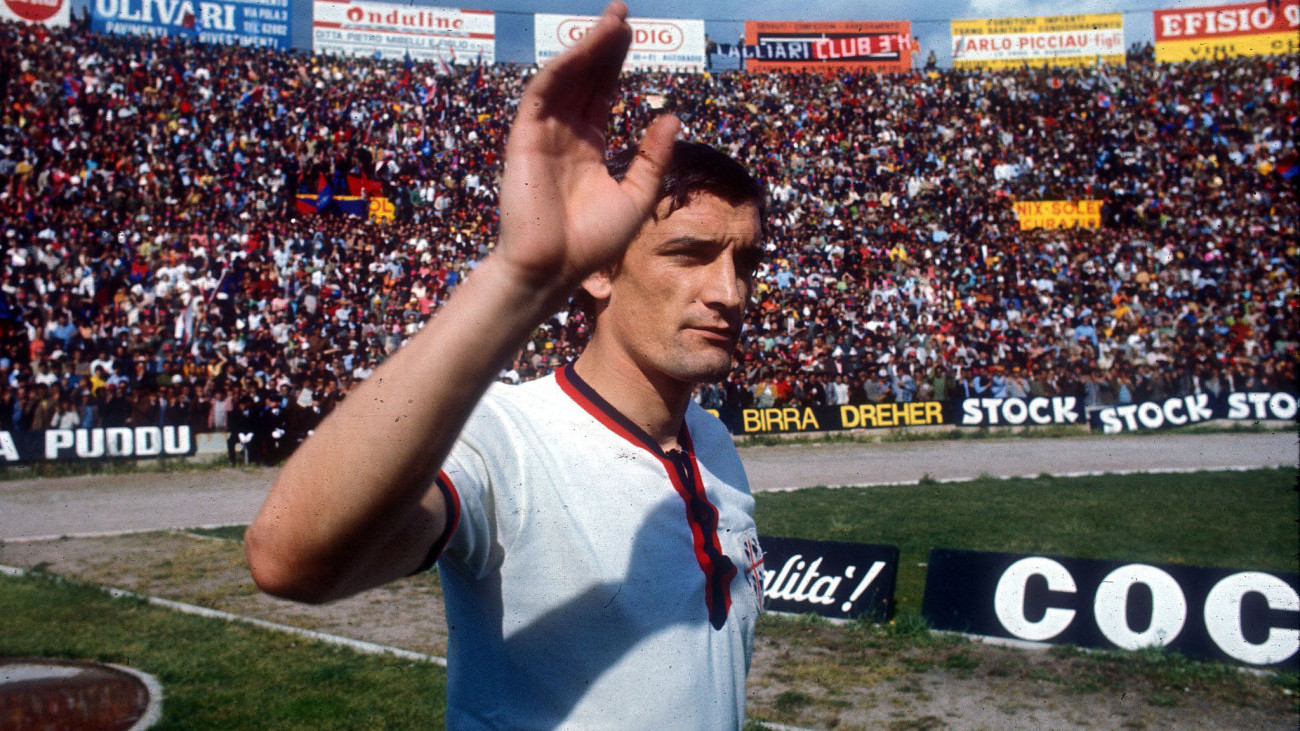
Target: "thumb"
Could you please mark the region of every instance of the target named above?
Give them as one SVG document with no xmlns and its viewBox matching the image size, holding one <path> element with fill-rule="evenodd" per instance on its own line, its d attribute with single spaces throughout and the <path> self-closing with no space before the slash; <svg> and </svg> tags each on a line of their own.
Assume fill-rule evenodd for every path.
<svg viewBox="0 0 1300 731">
<path fill-rule="evenodd" d="M 663 115 L 656 118 L 643 134 L 637 154 L 627 170 L 620 186 L 633 201 L 646 214 L 652 211 L 658 199 L 659 186 L 671 160 L 673 148 L 680 125 L 679 121 L 674 115 Z"/>
</svg>

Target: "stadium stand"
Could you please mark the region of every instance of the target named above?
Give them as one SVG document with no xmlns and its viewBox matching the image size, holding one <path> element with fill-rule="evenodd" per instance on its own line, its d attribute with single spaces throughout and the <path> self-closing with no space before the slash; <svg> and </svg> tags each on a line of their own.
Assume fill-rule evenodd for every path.
<svg viewBox="0 0 1300 731">
<path fill-rule="evenodd" d="M 729 380 L 697 394 L 704 406 L 861 403 L 994 396 L 1076 395 L 1087 407 L 1202 392 L 1295 389 L 1297 350 L 1297 58 L 1281 56 L 1156 65 L 1149 47 L 1132 49 L 1126 66 L 986 72 L 929 69 L 901 75 L 628 74 L 612 121 L 610 146 L 627 145 L 653 115 L 668 110 L 682 118 L 686 136 L 732 151 L 771 184 L 771 229 L 742 348 Z M 273 462 L 299 442 L 342 395 L 420 327 L 493 244 L 503 134 L 530 66 L 436 67 L 124 36 L 0 23 L 0 430 L 187 424 L 199 431 L 255 431 L 256 459 Z M 587 329 L 577 308 L 544 324 L 502 379 L 535 378 L 576 356 Z M 1015 201 L 1101 200 L 1101 228 L 1019 229 Z M 383 196 L 392 221 L 369 221 L 367 207 Z"/>
</svg>

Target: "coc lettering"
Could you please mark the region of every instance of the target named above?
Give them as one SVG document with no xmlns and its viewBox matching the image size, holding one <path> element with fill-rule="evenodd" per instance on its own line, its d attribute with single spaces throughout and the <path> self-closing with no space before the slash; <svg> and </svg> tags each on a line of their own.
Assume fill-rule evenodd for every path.
<svg viewBox="0 0 1300 731">
<path fill-rule="evenodd" d="M 1067 631 L 1082 613 L 1090 609 L 1095 626 L 1109 642 L 1122 649 L 1134 650 L 1154 646 L 1167 646 L 1181 635 L 1195 606 L 1189 603 L 1188 594 L 1174 577 L 1158 567 L 1141 564 L 1122 565 L 1107 574 L 1098 585 L 1089 605 L 1061 595 L 1077 595 L 1079 590 L 1073 575 L 1064 565 L 1048 557 L 1024 557 L 1003 571 L 993 595 L 994 611 L 1004 630 L 1016 638 L 1036 642 L 1050 641 Z M 1300 612 L 1300 594 L 1284 580 L 1270 574 L 1249 571 L 1232 574 L 1215 582 L 1203 595 L 1193 596 L 1201 611 L 1205 633 L 1220 651 L 1239 662 L 1256 665 L 1271 665 L 1289 660 L 1300 648 L 1300 630 L 1274 624 L 1249 638 L 1241 625 L 1242 605 L 1248 595 L 1260 596 L 1272 612 Z M 1128 604 L 1132 589 L 1142 585 L 1151 598 L 1150 620 L 1144 628 L 1130 627 Z M 1046 582 L 1047 589 L 1054 594 L 1047 607 L 1037 606 L 1032 611 L 1026 606 L 1027 588 L 1031 577 Z"/>
</svg>

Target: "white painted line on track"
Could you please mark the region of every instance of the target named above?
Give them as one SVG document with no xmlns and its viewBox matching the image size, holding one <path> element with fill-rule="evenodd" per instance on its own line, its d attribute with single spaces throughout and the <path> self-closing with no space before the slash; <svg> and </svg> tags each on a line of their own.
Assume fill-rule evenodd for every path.
<svg viewBox="0 0 1300 731">
<path fill-rule="evenodd" d="M 13 544 L 43 542 L 65 539 L 79 539 L 112 538 L 149 533 L 172 532 L 179 532 L 183 533 L 194 530 L 213 530 L 246 525 L 244 523 L 229 523 L 225 524 L 214 524 L 180 527 L 156 528 L 158 527 L 129 529 L 110 531 L 22 536 L 10 538 L 0 538 L 0 542 Z"/>
<path fill-rule="evenodd" d="M 52 576 L 59 581 L 74 585 L 90 587 L 101 591 L 115 598 L 131 598 L 183 613 L 245 624 L 304 637 L 334 645 L 347 647 L 366 654 L 390 655 L 409 660 L 431 662 L 446 668 L 446 659 L 442 657 L 296 627 L 143 594 L 69 579 L 55 575 L 36 573 L 23 568 L 0 565 L 0 574 L 19 577 L 35 576 L 42 577 Z"/>
<path fill-rule="evenodd" d="M 753 492 L 793 492 L 820 487 L 828 489 L 837 489 L 869 487 L 915 486 L 919 484 L 946 484 L 976 481 L 982 479 L 1006 480 L 1019 479 L 1034 479 L 1045 475 L 1054 478 L 1073 478 L 1107 476 L 1125 476 L 1151 474 L 1181 474 L 1203 472 L 1240 472 L 1267 469 L 1280 469 L 1275 465 L 1240 465 L 1236 466 L 1144 469 L 1132 470 L 1103 470 L 1053 473 L 1044 471 L 1014 475 L 987 475 L 939 478 L 932 478 L 923 482 L 919 480 L 876 482 L 815 486 L 771 487 L 757 489 Z"/>
</svg>

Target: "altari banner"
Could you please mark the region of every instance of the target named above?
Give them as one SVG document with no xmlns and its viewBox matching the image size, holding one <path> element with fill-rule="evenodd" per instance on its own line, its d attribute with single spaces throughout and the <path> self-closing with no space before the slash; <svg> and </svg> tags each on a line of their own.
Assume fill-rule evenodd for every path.
<svg viewBox="0 0 1300 731">
<path fill-rule="evenodd" d="M 900 72 L 910 70 L 915 46 L 909 21 L 829 21 L 823 22 L 745 21 L 745 69 L 752 72 L 775 71 L 813 71 L 830 72 L 853 71 Z"/>
<path fill-rule="evenodd" d="M 702 72 L 706 67 L 706 44 L 703 20 L 678 19 L 628 18 L 633 34 L 632 43 L 624 63 L 624 70 L 656 70 Z M 551 14 L 541 13 L 534 15 L 534 42 L 536 63 L 542 64 L 576 44 L 597 21 L 597 16 Z"/>
<path fill-rule="evenodd" d="M 104 33 L 186 37 L 203 42 L 265 47 L 287 50 L 291 47 L 291 17 L 290 0 L 223 0 L 219 2 L 203 0 L 93 0 L 91 26 L 94 31 Z"/>
<path fill-rule="evenodd" d="M 867 618 L 880 622 L 893 615 L 893 601 L 899 556 L 898 547 L 890 546 L 759 536 L 762 551 L 764 608 L 773 611 L 802 614 L 811 613 L 837 618 Z"/>
<path fill-rule="evenodd" d="M 1127 58 L 1122 13 L 1105 14 L 961 20 L 951 22 L 952 54 L 954 67 L 961 69 L 977 68 L 992 69 L 1048 66 L 1090 66 L 1098 63 L 1123 64 Z"/>
<path fill-rule="evenodd" d="M 417 5 L 351 0 L 315 0 L 313 4 L 313 51 L 317 53 L 402 60 L 409 56 L 413 61 L 428 61 L 446 65 L 491 64 L 495 62 L 495 14 L 491 11 L 454 9 Z"/>
<path fill-rule="evenodd" d="M 930 552 L 922 612 L 934 629 L 1028 641 L 1111 649 L 1135 650 L 1152 646 L 1165 647 L 1191 657 L 1281 669 L 1296 669 L 1300 644 L 1300 597 L 1297 574 L 1290 574 L 1014 554 L 937 549 Z"/>
<path fill-rule="evenodd" d="M 1154 10 L 1155 57 L 1158 62 L 1181 62 L 1247 56 L 1300 53 L 1300 0 L 1265 1 L 1261 2 L 1161 10 Z"/>
<path fill-rule="evenodd" d="M 96 460 L 114 458 L 142 459 L 185 456 L 195 453 L 196 445 L 189 426 L 141 426 L 83 429 L 61 429 L 26 432 L 0 431 L 0 464 L 12 464 L 55 461 Z"/>
</svg>

